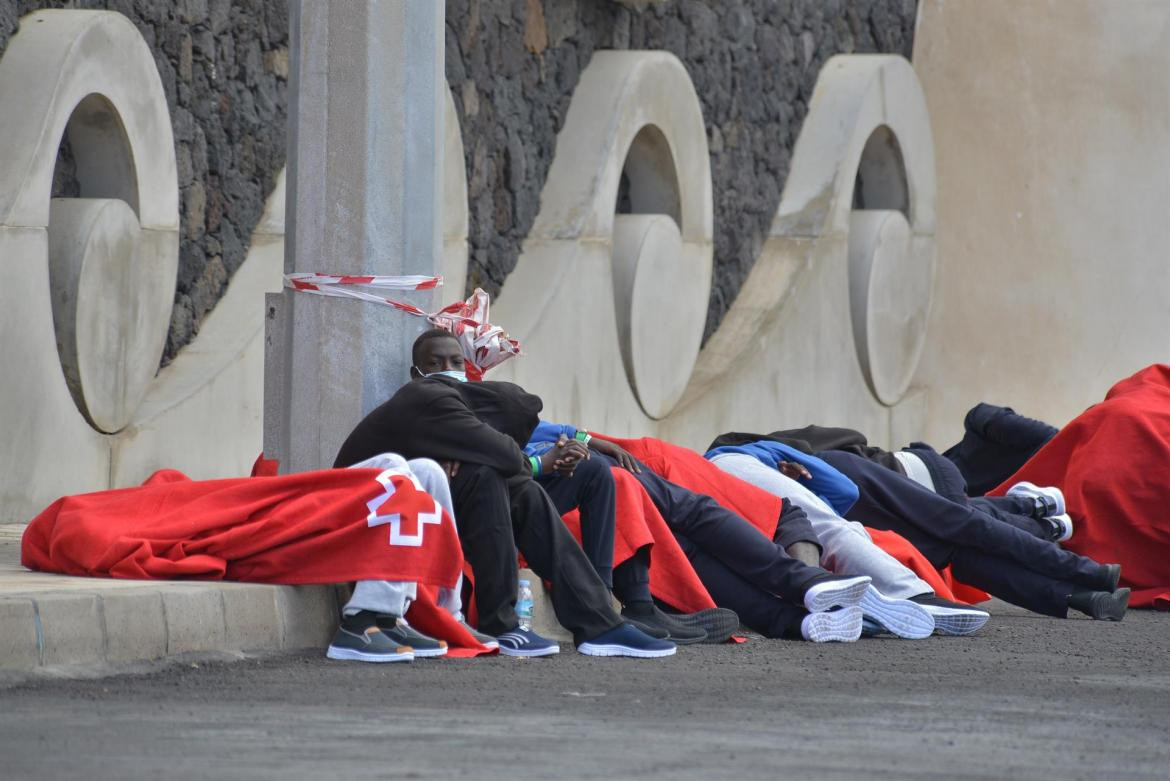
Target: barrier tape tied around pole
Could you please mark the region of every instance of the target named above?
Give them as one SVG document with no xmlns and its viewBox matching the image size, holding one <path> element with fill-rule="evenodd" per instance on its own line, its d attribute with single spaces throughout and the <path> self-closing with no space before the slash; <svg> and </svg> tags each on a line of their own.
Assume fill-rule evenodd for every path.
<svg viewBox="0 0 1170 781">
<path fill-rule="evenodd" d="M 296 291 L 325 296 L 348 298 L 392 307 L 409 314 L 426 318 L 432 325 L 450 331 L 460 344 L 468 364 L 468 377 L 478 380 L 487 370 L 520 353 L 520 343 L 498 326 L 494 326 L 488 321 L 490 299 L 486 292 L 478 287 L 467 300 L 455 302 L 434 313 L 428 313 L 414 305 L 367 292 L 364 288 L 387 290 L 430 290 L 443 285 L 443 278 L 418 275 L 386 276 L 331 275 L 316 273 L 294 273 L 284 275 L 284 285 Z"/>
<path fill-rule="evenodd" d="M 376 295 L 360 288 L 399 290 L 429 290 L 443 285 L 443 278 L 418 275 L 396 276 L 364 276 L 330 275 L 315 273 L 294 273 L 284 275 L 285 286 L 298 291 L 327 296 L 350 298 L 389 306 L 419 316 L 427 317 L 428 313 L 413 305 Z"/>
</svg>

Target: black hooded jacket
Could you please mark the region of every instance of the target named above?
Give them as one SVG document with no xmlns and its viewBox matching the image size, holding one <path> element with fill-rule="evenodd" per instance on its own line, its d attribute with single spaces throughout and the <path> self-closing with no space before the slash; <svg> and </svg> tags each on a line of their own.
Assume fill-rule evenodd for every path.
<svg viewBox="0 0 1170 781">
<path fill-rule="evenodd" d="M 800 429 L 776 431 L 769 434 L 758 434 L 731 432 L 720 435 L 711 444 L 707 450 L 727 446 L 737 446 L 758 441 L 775 441 L 810 455 L 820 451 L 837 450 L 849 452 L 875 462 L 900 474 L 902 470 L 892 452 L 869 445 L 865 436 L 859 432 L 851 429 L 810 425 Z"/>
<path fill-rule="evenodd" d="M 433 377 L 408 383 L 363 419 L 345 440 L 334 463 L 334 467 L 346 467 L 385 452 L 395 452 L 408 459 L 419 458 L 487 465 L 507 477 L 530 473 L 529 461 L 522 451 L 538 423 L 543 404 L 540 398 L 509 382 L 461 382 L 447 377 Z"/>
</svg>

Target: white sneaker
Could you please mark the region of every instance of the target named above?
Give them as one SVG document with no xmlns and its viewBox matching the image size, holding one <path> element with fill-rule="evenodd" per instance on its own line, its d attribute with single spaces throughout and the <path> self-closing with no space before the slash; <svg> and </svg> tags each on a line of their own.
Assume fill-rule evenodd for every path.
<svg viewBox="0 0 1170 781">
<path fill-rule="evenodd" d="M 850 606 L 827 612 L 811 613 L 804 618 L 801 625 L 801 634 L 805 640 L 818 643 L 827 642 L 855 642 L 861 636 L 863 615 L 860 607 Z"/>
<path fill-rule="evenodd" d="M 803 599 L 805 608 L 811 613 L 823 612 L 835 607 L 847 607 L 857 605 L 865 593 L 871 582 L 871 578 L 867 576 L 833 576 L 815 583 L 807 590 Z"/>
<path fill-rule="evenodd" d="M 879 624 L 886 630 L 899 637 L 907 639 L 923 639 L 928 637 L 935 631 L 935 620 L 924 606 L 907 599 L 898 599 L 887 597 L 870 584 L 858 605 L 865 617 Z"/>
<path fill-rule="evenodd" d="M 1041 487 L 1026 481 L 1021 481 L 1007 490 L 1007 495 L 1028 497 L 1043 503 L 1045 507 L 1042 517 L 1052 517 L 1061 515 L 1066 512 L 1065 498 L 1062 491 L 1056 486 Z"/>
<path fill-rule="evenodd" d="M 958 636 L 970 634 L 982 628 L 990 618 L 989 613 L 974 607 L 943 599 L 933 595 L 921 595 L 913 598 L 913 601 L 925 608 L 934 619 L 936 632 L 941 635 Z"/>
<path fill-rule="evenodd" d="M 1055 538 L 1054 542 L 1059 543 L 1066 541 L 1073 535 L 1074 529 L 1072 518 L 1067 514 L 1061 514 L 1047 518 L 1047 519 L 1055 524 L 1059 530 L 1059 535 Z"/>
</svg>

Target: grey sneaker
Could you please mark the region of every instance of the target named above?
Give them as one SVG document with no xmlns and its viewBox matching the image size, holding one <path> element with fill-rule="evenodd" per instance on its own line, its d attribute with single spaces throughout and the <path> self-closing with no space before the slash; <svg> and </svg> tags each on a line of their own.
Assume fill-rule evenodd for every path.
<svg viewBox="0 0 1170 781">
<path fill-rule="evenodd" d="M 499 643 L 495 638 L 479 631 L 471 626 L 463 619 L 458 619 L 460 624 L 475 640 L 488 649 L 499 649 Z"/>
<path fill-rule="evenodd" d="M 445 656 L 448 650 L 447 643 L 423 634 L 410 626 L 406 619 L 390 615 L 377 615 L 376 624 L 380 630 L 394 641 L 412 648 L 414 658 L 431 658 Z"/>
<path fill-rule="evenodd" d="M 338 628 L 326 654 L 327 658 L 337 660 L 346 660 L 379 663 L 410 661 L 414 658 L 413 649 L 407 645 L 403 645 L 386 635 L 375 624 L 360 630 L 348 629 L 343 625 Z"/>
</svg>

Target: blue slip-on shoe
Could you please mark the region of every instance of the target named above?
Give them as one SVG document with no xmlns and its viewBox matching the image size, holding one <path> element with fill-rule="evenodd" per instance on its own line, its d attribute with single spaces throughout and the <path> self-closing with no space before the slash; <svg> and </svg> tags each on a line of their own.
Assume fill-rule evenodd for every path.
<svg viewBox="0 0 1170 781">
<path fill-rule="evenodd" d="M 888 634 L 887 630 L 880 624 L 870 619 L 863 616 L 862 623 L 861 638 L 868 638 Z"/>
<path fill-rule="evenodd" d="M 652 638 L 628 623 L 623 623 L 578 646 L 577 650 L 584 655 L 597 656 L 620 656 L 642 658 L 659 658 L 675 655 L 677 647 L 673 642 Z"/>
<path fill-rule="evenodd" d="M 497 637 L 500 655 L 529 658 L 549 656 L 559 653 L 560 648 L 558 644 L 539 635 L 532 631 L 518 627 Z"/>
<path fill-rule="evenodd" d="M 904 639 L 923 639 L 929 637 L 935 630 L 935 621 L 931 613 L 922 605 L 908 599 L 899 599 L 888 597 L 870 585 L 858 604 L 863 613 L 863 617 L 876 622 L 893 634 Z"/>
</svg>

